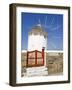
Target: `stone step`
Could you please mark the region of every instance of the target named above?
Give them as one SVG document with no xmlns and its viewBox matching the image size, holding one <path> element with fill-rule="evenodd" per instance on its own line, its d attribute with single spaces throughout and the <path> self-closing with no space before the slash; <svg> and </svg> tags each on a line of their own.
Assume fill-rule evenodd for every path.
<svg viewBox="0 0 72 90">
<path fill-rule="evenodd" d="M 41 76 L 48 75 L 48 71 L 46 67 L 44 66 L 40 67 L 37 67 L 27 68 L 26 72 L 27 70 L 27 76 Z"/>
<path fill-rule="evenodd" d="M 46 70 L 48 69 L 44 66 L 40 66 L 42 67 L 33 67 L 29 68 L 31 67 L 27 68 L 28 71 L 35 70 Z"/>
<path fill-rule="evenodd" d="M 42 71 L 40 72 L 47 71 L 47 68 L 42 69 L 38 68 L 40 69 L 32 69 L 28 70 L 28 69 L 25 71 L 30 72 L 39 72 Z"/>
<path fill-rule="evenodd" d="M 47 76 L 48 74 L 48 72 L 43 72 L 45 73 L 29 73 L 28 75 L 28 72 L 26 76 Z"/>
<path fill-rule="evenodd" d="M 42 73 L 47 71 L 48 70 L 42 71 L 43 70 L 39 71 L 35 70 L 36 71 L 27 71 L 27 73 Z"/>
</svg>

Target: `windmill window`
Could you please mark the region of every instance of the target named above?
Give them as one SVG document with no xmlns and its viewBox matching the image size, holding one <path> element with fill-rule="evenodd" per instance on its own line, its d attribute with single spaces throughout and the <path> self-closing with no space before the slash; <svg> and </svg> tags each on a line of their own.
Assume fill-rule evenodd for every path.
<svg viewBox="0 0 72 90">
<path fill-rule="evenodd" d="M 46 36 L 43 37 L 46 38 Z"/>
</svg>

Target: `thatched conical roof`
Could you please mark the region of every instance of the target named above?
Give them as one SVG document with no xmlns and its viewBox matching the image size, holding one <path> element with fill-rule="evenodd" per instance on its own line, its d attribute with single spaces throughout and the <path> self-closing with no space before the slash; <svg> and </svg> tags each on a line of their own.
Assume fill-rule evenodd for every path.
<svg viewBox="0 0 72 90">
<path fill-rule="evenodd" d="M 29 31 L 29 35 L 33 34 L 36 35 L 43 35 L 47 37 L 47 32 L 44 31 L 43 27 L 39 24 L 35 26 L 34 26 L 30 32 Z"/>
</svg>

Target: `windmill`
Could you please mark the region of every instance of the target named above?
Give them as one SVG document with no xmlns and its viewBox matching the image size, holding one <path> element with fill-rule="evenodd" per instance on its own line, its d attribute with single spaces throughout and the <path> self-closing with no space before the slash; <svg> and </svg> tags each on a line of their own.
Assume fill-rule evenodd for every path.
<svg viewBox="0 0 72 90">
<path fill-rule="evenodd" d="M 56 21 L 55 21 L 54 17 L 50 18 L 50 23 L 47 23 L 48 20 L 48 17 L 47 16 L 45 16 L 44 25 L 43 22 L 42 23 L 40 18 L 38 20 L 37 26 L 42 27 L 44 29 L 44 31 L 47 31 L 48 32 L 48 35 L 51 35 L 49 34 L 51 32 L 54 33 L 55 31 L 58 31 L 62 27 L 62 25 L 56 24 L 56 26 L 54 26 L 54 23 L 56 23 Z M 57 35 L 56 36 L 53 35 L 53 36 L 48 36 L 48 38 L 52 38 L 53 40 L 57 40 L 62 38 L 61 36 Z M 55 50 L 57 47 L 56 47 L 56 43 L 54 42 L 49 43 L 49 46 L 52 47 L 52 49 L 54 49 Z M 29 30 L 31 30 L 32 29 L 32 27 L 36 26 L 36 24 L 32 26 L 28 27 Z M 48 31 L 49 31 L 49 32 Z M 49 42 L 49 41 L 48 41 Z M 48 44 L 47 45 L 48 45 Z"/>
<path fill-rule="evenodd" d="M 28 34 L 28 51 L 37 50 L 41 51 L 44 46 L 46 50 L 47 48 L 47 32 L 44 30 L 40 21 L 40 20 L 39 18 L 39 23 L 37 25 L 33 26 L 29 33 Z"/>
</svg>

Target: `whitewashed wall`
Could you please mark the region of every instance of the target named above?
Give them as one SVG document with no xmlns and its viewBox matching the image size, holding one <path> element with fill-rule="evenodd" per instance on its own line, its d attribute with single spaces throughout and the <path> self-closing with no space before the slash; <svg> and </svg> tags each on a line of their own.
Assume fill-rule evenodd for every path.
<svg viewBox="0 0 72 90">
<path fill-rule="evenodd" d="M 29 35 L 28 38 L 28 51 L 37 50 L 42 51 L 42 49 L 44 46 L 46 51 L 47 49 L 47 38 L 43 38 L 45 37 L 42 35 L 37 35 L 31 34 L 33 35 Z"/>
</svg>

